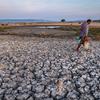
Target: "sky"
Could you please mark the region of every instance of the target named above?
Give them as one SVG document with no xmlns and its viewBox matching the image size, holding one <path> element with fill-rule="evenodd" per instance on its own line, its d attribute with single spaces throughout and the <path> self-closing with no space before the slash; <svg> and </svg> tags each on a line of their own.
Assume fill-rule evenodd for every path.
<svg viewBox="0 0 100 100">
<path fill-rule="evenodd" d="M 100 0 L 0 0 L 0 17 L 1 19 L 10 18 L 16 18 L 37 19 L 54 20 L 59 20 L 65 18 L 63 19 L 70 20 L 83 20 L 88 18 L 95 19 L 100 19 Z"/>
</svg>

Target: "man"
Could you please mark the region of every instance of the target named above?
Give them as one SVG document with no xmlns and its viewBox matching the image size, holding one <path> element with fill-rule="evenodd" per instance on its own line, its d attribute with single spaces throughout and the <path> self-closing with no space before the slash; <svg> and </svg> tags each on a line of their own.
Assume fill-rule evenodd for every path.
<svg viewBox="0 0 100 100">
<path fill-rule="evenodd" d="M 80 33 L 80 39 L 81 39 L 79 44 L 78 45 L 77 50 L 78 52 L 80 47 L 83 43 L 84 46 L 84 41 L 86 36 L 87 38 L 89 29 L 89 24 L 91 23 L 91 19 L 88 19 L 88 20 L 84 22 L 81 24 Z"/>
</svg>

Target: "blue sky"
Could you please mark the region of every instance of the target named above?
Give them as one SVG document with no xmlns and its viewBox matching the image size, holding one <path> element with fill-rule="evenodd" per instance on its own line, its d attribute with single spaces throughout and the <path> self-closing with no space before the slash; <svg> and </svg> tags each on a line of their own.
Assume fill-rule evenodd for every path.
<svg viewBox="0 0 100 100">
<path fill-rule="evenodd" d="M 25 18 L 40 19 L 55 20 L 59 20 L 63 18 L 65 18 L 67 20 L 77 20 L 90 18 L 93 19 L 99 19 L 100 17 L 100 0 L 4 0 L 0 0 L 0 18 Z"/>
</svg>

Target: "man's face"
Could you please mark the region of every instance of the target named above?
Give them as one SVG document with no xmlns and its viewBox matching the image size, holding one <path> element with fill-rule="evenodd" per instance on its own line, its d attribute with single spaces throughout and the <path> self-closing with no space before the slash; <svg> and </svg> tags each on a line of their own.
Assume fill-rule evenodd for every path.
<svg viewBox="0 0 100 100">
<path fill-rule="evenodd" d="M 90 22 L 86 22 L 89 24 L 91 24 L 91 21 L 88 21 Z"/>
</svg>

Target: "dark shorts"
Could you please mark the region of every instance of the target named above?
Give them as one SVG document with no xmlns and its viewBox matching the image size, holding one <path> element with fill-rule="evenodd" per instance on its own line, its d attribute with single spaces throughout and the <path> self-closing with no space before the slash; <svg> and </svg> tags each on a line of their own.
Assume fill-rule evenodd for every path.
<svg viewBox="0 0 100 100">
<path fill-rule="evenodd" d="M 80 44 L 84 44 L 84 37 L 80 36 Z"/>
</svg>

